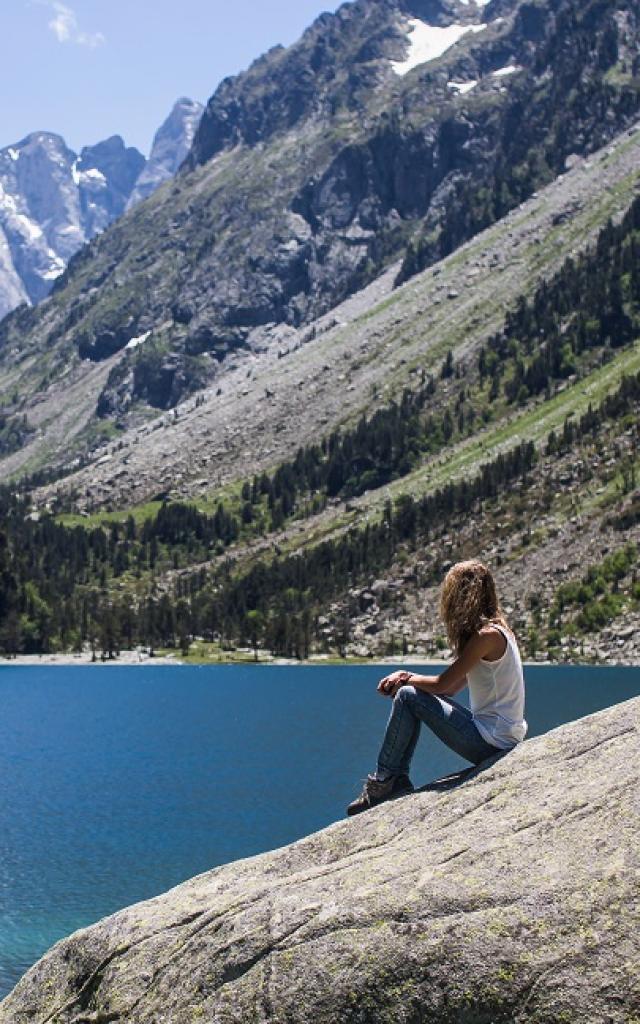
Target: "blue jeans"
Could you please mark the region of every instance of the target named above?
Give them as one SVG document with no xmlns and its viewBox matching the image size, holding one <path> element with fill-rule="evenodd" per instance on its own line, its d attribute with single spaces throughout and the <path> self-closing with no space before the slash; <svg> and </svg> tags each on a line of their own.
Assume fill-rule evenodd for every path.
<svg viewBox="0 0 640 1024">
<path fill-rule="evenodd" d="M 417 743 L 422 723 L 426 724 L 436 736 L 450 748 L 475 765 L 500 751 L 483 738 L 475 725 L 470 711 L 447 696 L 439 696 L 419 690 L 409 685 L 400 688 L 393 700 L 393 706 L 378 759 L 378 776 L 384 778 L 409 772 L 410 763 Z"/>
</svg>

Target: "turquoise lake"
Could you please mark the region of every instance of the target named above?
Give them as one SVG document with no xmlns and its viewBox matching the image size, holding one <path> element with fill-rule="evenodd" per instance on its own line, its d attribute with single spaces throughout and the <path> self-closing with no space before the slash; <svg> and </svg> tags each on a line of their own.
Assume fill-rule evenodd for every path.
<svg viewBox="0 0 640 1024">
<path fill-rule="evenodd" d="M 390 705 L 375 693 L 375 682 L 390 669 L 373 666 L 341 667 L 158 667 L 2 667 L 0 675 L 0 998 L 7 993 L 26 969 L 58 939 L 126 905 L 156 895 L 187 878 L 225 862 L 283 845 L 339 819 L 373 765 Z M 526 669 L 529 736 L 640 694 L 640 668 L 537 667 Z M 423 730 L 411 775 L 420 785 L 466 764 Z"/>
</svg>

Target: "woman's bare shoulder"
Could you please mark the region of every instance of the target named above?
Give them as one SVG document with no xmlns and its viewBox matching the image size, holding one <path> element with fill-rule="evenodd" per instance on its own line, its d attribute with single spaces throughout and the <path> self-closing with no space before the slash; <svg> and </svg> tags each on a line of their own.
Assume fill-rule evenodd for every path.
<svg viewBox="0 0 640 1024">
<path fill-rule="evenodd" d="M 507 645 L 507 641 L 502 628 L 492 623 L 487 623 L 478 629 L 478 635 L 484 639 L 485 652 L 483 656 L 483 660 L 492 661 L 498 660 L 504 655 Z"/>
</svg>

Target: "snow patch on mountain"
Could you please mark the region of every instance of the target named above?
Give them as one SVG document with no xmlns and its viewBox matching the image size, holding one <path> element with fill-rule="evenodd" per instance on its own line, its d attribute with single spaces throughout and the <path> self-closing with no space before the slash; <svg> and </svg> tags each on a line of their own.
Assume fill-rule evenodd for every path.
<svg viewBox="0 0 640 1024">
<path fill-rule="evenodd" d="M 468 82 L 463 82 L 449 81 L 447 84 L 448 87 L 463 95 L 470 91 L 478 84 L 477 80 L 473 80 Z"/>
<path fill-rule="evenodd" d="M 34 241 L 43 237 L 43 232 L 40 226 L 27 216 L 19 211 L 18 204 L 16 198 L 5 190 L 0 181 L 0 209 L 6 212 L 4 220 L 7 228 L 12 231 L 20 234 L 29 240 Z"/>
<path fill-rule="evenodd" d="M 140 335 L 133 338 L 125 345 L 125 349 L 128 350 L 134 349 L 136 348 L 145 342 L 152 332 L 149 330 Z"/>
<path fill-rule="evenodd" d="M 493 77 L 505 77 L 510 75 L 522 69 L 515 65 L 508 65 L 492 72 Z"/>
<path fill-rule="evenodd" d="M 42 238 L 43 234 L 42 228 L 27 216 L 16 212 L 13 219 L 13 223 L 21 228 L 22 228 L 24 236 L 30 241 L 34 241 Z"/>
<path fill-rule="evenodd" d="M 419 19 L 414 18 L 409 20 L 409 53 L 403 61 L 391 61 L 391 68 L 398 76 L 403 76 L 417 66 L 437 59 L 468 33 L 477 33 L 482 31 L 487 27 L 485 24 L 473 25 L 455 23 L 446 27 L 433 26 Z"/>
<path fill-rule="evenodd" d="M 51 259 L 51 266 L 49 270 L 44 271 L 41 275 L 44 280 L 52 282 L 62 275 L 66 267 L 65 262 L 51 250 L 48 251 Z"/>
<path fill-rule="evenodd" d="M 105 185 L 107 184 L 107 180 L 104 174 L 96 168 L 91 168 L 85 171 L 81 171 L 79 176 L 81 180 L 95 181 Z"/>
</svg>

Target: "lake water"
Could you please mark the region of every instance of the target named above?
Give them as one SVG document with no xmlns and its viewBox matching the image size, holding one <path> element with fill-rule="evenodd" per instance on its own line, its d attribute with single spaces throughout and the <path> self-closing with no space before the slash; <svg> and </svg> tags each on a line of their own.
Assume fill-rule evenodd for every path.
<svg viewBox="0 0 640 1024">
<path fill-rule="evenodd" d="M 145 666 L 137 667 L 0 667 L 0 997 L 7 993 L 23 972 L 58 939 L 124 906 L 162 892 L 185 879 L 224 862 L 283 845 L 339 819 L 373 765 L 390 704 L 375 693 L 375 682 L 389 670 L 373 666 L 343 667 L 191 667 Z M 539 667 L 527 669 L 527 713 L 531 735 L 640 694 L 640 668 Z M 465 764 L 424 730 L 411 774 L 418 785 Z"/>
</svg>

